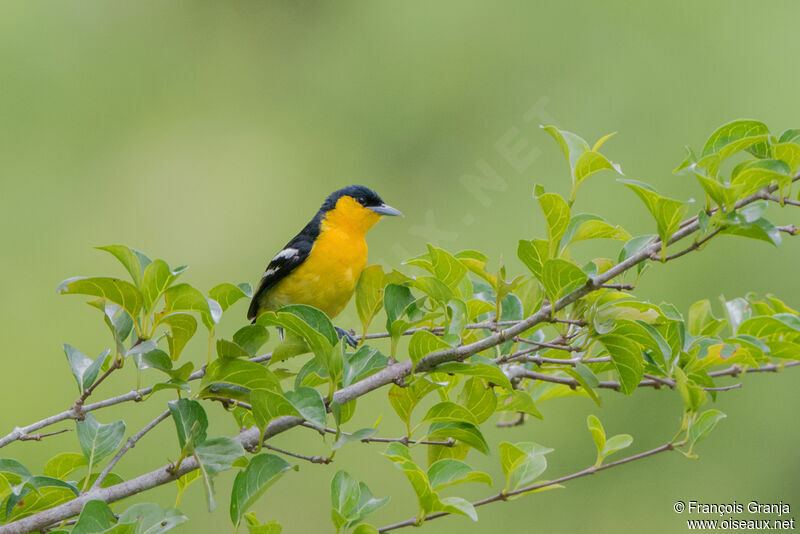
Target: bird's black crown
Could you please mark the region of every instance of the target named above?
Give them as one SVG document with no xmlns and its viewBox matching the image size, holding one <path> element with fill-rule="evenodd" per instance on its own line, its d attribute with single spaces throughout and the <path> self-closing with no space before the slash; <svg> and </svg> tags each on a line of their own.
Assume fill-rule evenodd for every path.
<svg viewBox="0 0 800 534">
<path fill-rule="evenodd" d="M 366 187 L 361 185 L 352 185 L 333 192 L 322 205 L 321 211 L 325 212 L 334 209 L 338 200 L 343 197 L 348 196 L 353 198 L 364 207 L 373 207 L 380 206 L 384 203 L 377 193 Z"/>
</svg>

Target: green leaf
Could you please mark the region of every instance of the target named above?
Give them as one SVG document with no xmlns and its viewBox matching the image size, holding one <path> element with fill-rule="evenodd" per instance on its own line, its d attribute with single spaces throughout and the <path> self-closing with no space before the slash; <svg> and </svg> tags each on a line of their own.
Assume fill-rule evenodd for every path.
<svg viewBox="0 0 800 534">
<path fill-rule="evenodd" d="M 438 304 L 443 305 L 450 300 L 455 298 L 455 292 L 443 282 L 431 276 L 420 276 L 412 282 L 412 287 L 418 289 L 427 295 Z"/>
<path fill-rule="evenodd" d="M 90 500 L 85 504 L 77 521 L 71 532 L 74 534 L 99 534 L 114 526 L 116 517 L 106 503 L 101 500 Z"/>
<path fill-rule="evenodd" d="M 61 452 L 46 462 L 43 473 L 46 476 L 64 480 L 71 474 L 77 470 L 88 465 L 85 456 L 79 453 L 67 452 Z"/>
<path fill-rule="evenodd" d="M 210 363 L 201 382 L 199 397 L 203 398 L 219 396 L 247 402 L 249 398 L 249 391 L 255 389 L 264 389 L 281 392 L 280 380 L 269 370 L 263 366 L 256 363 L 241 359 L 221 358 Z"/>
<path fill-rule="evenodd" d="M 159 324 L 163 319 L 161 318 L 177 312 L 195 312 L 199 313 L 205 325 L 209 328 L 219 320 L 212 312 L 211 306 L 208 300 L 200 291 L 188 284 L 184 283 L 175 285 L 170 287 L 164 292 L 165 306 L 164 310 L 159 314 Z"/>
<path fill-rule="evenodd" d="M 408 349 L 410 358 L 415 365 L 427 355 L 437 351 L 452 348 L 440 338 L 428 331 L 421 330 L 414 333 L 409 341 L 409 345 Z"/>
<path fill-rule="evenodd" d="M 480 355 L 474 355 L 466 362 L 446 362 L 435 367 L 431 372 L 438 372 L 460 374 L 479 377 L 484 379 L 507 390 L 513 389 L 508 378 L 499 366 L 492 361 Z"/>
<path fill-rule="evenodd" d="M 209 292 L 209 297 L 218 302 L 223 312 L 230 308 L 236 302 L 244 298 L 251 298 L 253 295 L 253 290 L 251 285 L 246 283 L 235 285 L 228 283 L 222 283 L 213 287 Z"/>
<path fill-rule="evenodd" d="M 124 354 L 127 350 L 124 343 L 128 338 L 133 328 L 133 322 L 130 316 L 119 306 L 104 299 L 96 299 L 98 300 L 88 302 L 88 304 L 103 312 L 105 322 L 111 332 L 114 339 L 117 354 Z"/>
<path fill-rule="evenodd" d="M 689 450 L 691 451 L 695 445 L 697 443 L 709 435 L 719 421 L 727 417 L 724 413 L 715 409 L 704 411 L 691 425 L 688 434 Z"/>
<path fill-rule="evenodd" d="M 559 195 L 555 193 L 546 193 L 538 196 L 538 201 L 545 217 L 547 231 L 551 254 L 556 250 L 559 242 L 566 231 L 570 220 L 570 208 L 566 201 Z"/>
<path fill-rule="evenodd" d="M 199 470 L 194 470 L 182 476 L 175 481 L 178 488 L 178 493 L 176 501 L 176 506 L 179 505 L 184 493 L 190 484 L 202 478 L 202 472 Z"/>
<path fill-rule="evenodd" d="M 144 308 L 146 312 L 151 311 L 160 298 L 169 287 L 186 268 L 180 268 L 174 271 L 171 270 L 166 262 L 160 259 L 156 259 L 146 266 L 142 284 L 142 289 Z"/>
<path fill-rule="evenodd" d="M 369 325 L 382 306 L 383 300 L 383 282 L 385 276 L 381 265 L 370 265 L 363 270 L 358 281 L 355 292 L 355 298 L 356 308 L 362 327 L 362 332 L 366 333 Z"/>
<path fill-rule="evenodd" d="M 736 173 L 731 182 L 733 186 L 741 186 L 741 195 L 748 195 L 756 192 L 770 184 L 775 183 L 782 189 L 789 186 L 792 181 L 791 169 L 787 163 L 779 160 L 757 160 L 748 163 L 741 167 L 737 167 L 738 172 Z"/>
<path fill-rule="evenodd" d="M 633 440 L 632 436 L 625 434 L 619 434 L 607 439 L 606 446 L 603 451 L 603 456 L 604 458 L 612 454 L 628 447 L 632 444 Z"/>
<path fill-rule="evenodd" d="M 183 456 L 187 456 L 193 452 L 197 445 L 205 441 L 207 436 L 208 421 L 206 413 L 201 404 L 195 400 L 185 399 L 178 399 L 168 403 L 169 410 L 175 423 L 179 442 Z"/>
<path fill-rule="evenodd" d="M 340 470 L 334 476 L 331 481 L 331 500 L 332 512 L 335 512 L 332 516 L 334 524 L 337 530 L 341 529 L 353 515 L 361 495 L 359 483 L 347 472 Z"/>
<path fill-rule="evenodd" d="M 196 445 L 194 453 L 200 468 L 208 501 L 209 511 L 213 511 L 215 507 L 213 480 L 216 474 L 230 468 L 233 462 L 244 455 L 244 451 L 239 441 L 229 437 L 219 437 L 207 440 L 200 444 Z"/>
<path fill-rule="evenodd" d="M 292 305 L 283 307 L 280 311 L 263 313 L 257 320 L 257 324 L 265 326 L 271 325 L 281 327 L 297 336 L 307 343 L 309 348 L 314 354 L 319 363 L 333 376 L 334 365 L 332 349 L 339 341 L 338 335 L 329 318 L 321 311 L 310 306 L 302 305 Z"/>
<path fill-rule="evenodd" d="M 61 294 L 77 294 L 88 295 L 103 298 L 120 306 L 135 320 L 142 307 L 142 296 L 138 289 L 133 284 L 116 278 L 102 277 L 89 278 L 81 277 L 66 279 L 60 283 L 57 290 Z"/>
<path fill-rule="evenodd" d="M 604 345 L 610 356 L 613 364 L 619 375 L 620 379 L 620 389 L 624 394 L 629 395 L 633 393 L 637 388 L 642 378 L 644 369 L 640 346 L 637 343 L 620 335 L 614 334 L 606 334 L 608 335 L 599 336 L 598 340 Z"/>
<path fill-rule="evenodd" d="M 251 324 L 240 328 L 233 336 L 233 341 L 245 351 L 251 357 L 256 356 L 259 350 L 269 339 L 269 333 L 267 328 L 263 326 L 255 324 Z"/>
<path fill-rule="evenodd" d="M 542 283 L 549 299 L 553 304 L 560 298 L 585 284 L 588 280 L 587 275 L 576 265 L 568 261 L 561 259 L 549 259 L 544 262 L 542 277 Z"/>
<path fill-rule="evenodd" d="M 387 329 L 391 328 L 391 324 L 400 319 L 407 307 L 415 301 L 415 300 L 409 288 L 401 285 L 393 284 L 388 284 L 384 291 L 384 306 L 387 316 Z"/>
<path fill-rule="evenodd" d="M 391 443 L 383 454 L 394 463 L 396 467 L 402 471 L 409 481 L 416 495 L 421 511 L 427 515 L 432 511 L 438 503 L 438 496 L 434 493 L 432 489 L 426 473 L 415 464 L 411 458 L 408 449 L 405 445 L 398 443 Z"/>
<path fill-rule="evenodd" d="M 574 169 L 580 157 L 586 152 L 590 150 L 588 143 L 579 136 L 571 132 L 561 130 L 554 126 L 549 125 L 541 127 L 554 138 L 561 148 L 568 163 L 571 169 Z"/>
<path fill-rule="evenodd" d="M 487 473 L 476 471 L 466 463 L 453 459 L 444 459 L 437 461 L 430 465 L 427 472 L 428 477 L 433 490 L 436 491 L 452 486 L 470 482 L 477 482 L 486 484 L 491 487 L 492 485 L 492 479 Z"/>
<path fill-rule="evenodd" d="M 138 368 L 143 370 L 145 369 L 152 368 L 157 369 L 171 375 L 173 372 L 171 358 L 163 351 L 157 348 L 140 354 L 136 354 Z M 189 362 L 186 364 L 192 367 L 194 366 Z"/>
<path fill-rule="evenodd" d="M 596 446 L 598 457 L 598 463 L 595 465 L 600 465 L 602 462 L 602 453 L 606 445 L 606 433 L 601 423 L 597 417 L 593 415 L 589 415 L 587 418 L 587 426 Z"/>
<path fill-rule="evenodd" d="M 299 411 L 293 406 L 291 402 L 278 392 L 262 389 L 252 389 L 250 397 L 253 415 L 257 426 L 261 431 L 262 435 L 270 422 L 279 417 L 286 416 L 300 417 Z"/>
<path fill-rule="evenodd" d="M 362 345 L 355 353 L 349 354 L 345 354 L 343 360 L 343 375 L 342 382 L 344 388 L 365 378 L 386 367 L 388 363 L 388 358 L 376 349 L 366 345 Z"/>
<path fill-rule="evenodd" d="M 751 120 L 736 120 L 722 126 L 713 132 L 706 142 L 700 156 L 704 157 L 715 153 L 719 153 L 724 147 L 745 137 L 758 136 L 769 133 L 767 126 L 762 122 Z"/>
<path fill-rule="evenodd" d="M 174 313 L 161 319 L 160 323 L 168 326 L 171 332 L 167 335 L 167 339 L 171 360 L 177 361 L 181 353 L 190 339 L 193 337 L 197 329 L 197 322 L 195 318 L 186 313 Z"/>
<path fill-rule="evenodd" d="M 106 424 L 100 424 L 91 413 L 87 413 L 83 421 L 77 421 L 77 433 L 81 448 L 88 462 L 90 472 L 101 461 L 115 451 L 120 445 L 124 439 L 126 427 L 125 422 L 121 420 Z"/>
<path fill-rule="evenodd" d="M 480 355 L 473 355 L 468 362 L 446 362 L 435 367 L 431 372 L 438 372 L 460 374 L 480 377 L 507 390 L 513 389 L 508 378 L 499 366 L 487 358 Z"/>
<path fill-rule="evenodd" d="M 784 143 L 780 143 L 773 145 L 773 148 L 775 159 L 785 162 L 792 173 L 796 173 L 800 164 L 800 144 L 786 142 Z"/>
<path fill-rule="evenodd" d="M 430 425 L 426 440 L 439 441 L 446 441 L 449 439 L 454 439 L 466 444 L 485 454 L 488 454 L 488 446 L 481 432 L 475 425 L 464 422 L 435 422 Z"/>
<path fill-rule="evenodd" d="M 452 497 L 441 498 L 439 506 L 437 506 L 436 510 L 454 514 L 463 515 L 474 521 L 478 522 L 478 517 L 473 505 L 468 501 L 460 497 L 450 496 Z"/>
<path fill-rule="evenodd" d="M 331 489 L 332 519 L 337 530 L 343 527 L 351 527 L 362 521 L 370 514 L 386 505 L 389 501 L 390 497 L 375 498 L 367 485 L 362 482 L 358 482 L 347 473 L 339 470 L 331 481 Z M 353 532 L 359 532 L 358 528 Z"/>
<path fill-rule="evenodd" d="M 124 245 L 108 245 L 95 248 L 105 251 L 113 255 L 125 268 L 131 276 L 132 281 L 137 287 L 141 287 L 142 283 L 142 266 L 136 254 L 128 247 Z"/>
<path fill-rule="evenodd" d="M 611 239 L 623 241 L 627 241 L 631 239 L 630 234 L 619 226 L 613 226 L 599 216 L 591 214 L 580 214 L 573 216 L 565 233 L 561 240 L 561 249 L 572 243 L 585 240 L 598 239 Z"/>
<path fill-rule="evenodd" d="M 547 469 L 546 455 L 554 450 L 532 442 L 522 442 L 514 444 L 505 441 L 500 443 L 498 447 L 501 464 L 506 480 L 505 491 L 512 491 L 525 486 L 536 480 Z"/>
<path fill-rule="evenodd" d="M 448 252 L 442 249 L 429 245 L 428 246 L 429 253 L 433 269 L 434 276 L 454 291 L 457 291 L 458 285 L 462 278 L 466 275 L 467 269 L 461 262 Z"/>
<path fill-rule="evenodd" d="M 428 422 L 464 422 L 469 423 L 475 426 L 479 426 L 479 423 L 473 414 L 467 409 L 451 401 L 443 401 L 432 406 L 424 416 L 423 421 Z"/>
<path fill-rule="evenodd" d="M 162 508 L 158 504 L 150 503 L 139 503 L 131 506 L 121 513 L 118 520 L 119 524 L 135 523 L 135 529 L 134 534 L 161 534 L 170 530 L 183 523 L 188 521 L 188 517 L 184 516 L 178 509 Z"/>
<path fill-rule="evenodd" d="M 689 333 L 695 336 L 715 336 L 725 327 L 726 323 L 724 320 L 716 319 L 711 310 L 711 304 L 709 300 L 705 299 L 694 303 L 689 310 L 688 320 L 687 324 Z"/>
<path fill-rule="evenodd" d="M 219 358 L 247 358 L 251 355 L 241 347 L 237 343 L 223 339 L 218 339 L 216 342 L 216 351 Z"/>
<path fill-rule="evenodd" d="M 257 518 L 255 512 L 250 512 L 244 516 L 249 534 L 281 534 L 283 528 L 277 520 L 271 520 L 264 523 L 260 523 Z"/>
<path fill-rule="evenodd" d="M 519 390 L 512 390 L 500 403 L 499 407 L 496 409 L 499 411 L 511 411 L 522 412 L 543 420 L 543 416 L 537 408 L 533 399 L 528 392 Z"/>
<path fill-rule="evenodd" d="M 404 387 L 394 385 L 389 389 L 388 396 L 390 404 L 394 410 L 407 427 L 410 425 L 410 419 L 412 411 L 425 396 L 439 387 L 438 385 L 423 377 L 418 377 Z"/>
<path fill-rule="evenodd" d="M 619 335 L 637 343 L 653 353 L 661 356 L 661 362 L 663 362 L 666 369 L 670 367 L 672 359 L 672 349 L 659 331 L 648 323 L 640 320 L 633 321 L 624 319 L 618 319 L 614 328 L 613 334 Z"/>
<path fill-rule="evenodd" d="M 256 456 L 251 459 L 246 469 L 238 473 L 234 481 L 231 498 L 230 515 L 233 525 L 238 525 L 244 514 L 267 489 L 273 484 L 287 471 L 291 469 L 291 465 L 276 455 L 263 453 Z"/>
<path fill-rule="evenodd" d="M 93 384 L 101 368 L 109 356 L 110 350 L 107 350 L 102 353 L 94 360 L 89 358 L 74 347 L 68 344 L 64 344 L 63 349 L 67 357 L 73 375 L 77 382 L 79 393 L 82 393 Z"/>
<path fill-rule="evenodd" d="M 543 274 L 544 264 L 550 256 L 549 245 L 547 241 L 540 239 L 535 239 L 530 241 L 524 240 L 519 241 L 517 253 L 520 259 L 529 269 L 539 281 L 543 281 Z"/>
<path fill-rule="evenodd" d="M 612 454 L 630 446 L 634 440 L 629 434 L 619 434 L 607 439 L 604 428 L 597 417 L 593 415 L 589 415 L 587 419 L 587 425 L 595 443 L 597 450 L 597 460 L 595 466 L 601 466 L 604 459 Z"/>
<path fill-rule="evenodd" d="M 739 336 L 743 335 L 772 340 L 777 340 L 782 337 L 788 335 L 795 335 L 800 333 L 800 325 L 783 319 L 788 319 L 785 315 L 780 314 L 775 316 L 761 316 L 748 319 L 742 322 L 736 332 Z"/>
<path fill-rule="evenodd" d="M 633 180 L 628 180 L 618 179 L 619 182 L 624 184 L 637 194 L 644 203 L 656 221 L 658 234 L 662 242 L 662 252 L 665 250 L 670 237 L 676 232 L 683 217 L 687 209 L 687 205 L 679 201 L 664 197 L 655 192 L 651 187 L 644 183 Z"/>
<path fill-rule="evenodd" d="M 378 529 L 372 525 L 368 524 L 358 524 L 353 531 L 353 534 L 379 534 Z"/>
<path fill-rule="evenodd" d="M 479 424 L 487 420 L 494 412 L 497 405 L 497 397 L 492 388 L 486 386 L 480 378 L 472 377 L 465 382 L 461 393 L 458 399 L 459 403 L 471 412 L 474 416 Z"/>
<path fill-rule="evenodd" d="M 588 151 L 580 155 L 575 165 L 574 172 L 576 185 L 580 185 L 583 181 L 591 175 L 602 170 L 610 170 L 622 174 L 619 166 L 614 164 L 601 154 L 595 151 Z"/>
<path fill-rule="evenodd" d="M 325 404 L 321 394 L 316 390 L 310 387 L 300 387 L 293 391 L 286 392 L 285 396 L 294 407 L 306 421 L 319 430 L 324 430 L 327 417 L 327 412 Z"/>
</svg>

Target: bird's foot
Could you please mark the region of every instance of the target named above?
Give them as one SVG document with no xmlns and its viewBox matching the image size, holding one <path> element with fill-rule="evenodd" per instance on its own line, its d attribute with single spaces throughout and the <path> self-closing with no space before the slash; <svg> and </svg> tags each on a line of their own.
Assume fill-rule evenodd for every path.
<svg viewBox="0 0 800 534">
<path fill-rule="evenodd" d="M 339 327 L 334 327 L 336 330 L 340 339 L 344 339 L 345 341 L 350 347 L 355 348 L 358 346 L 358 343 L 351 333 L 344 329 Z"/>
</svg>

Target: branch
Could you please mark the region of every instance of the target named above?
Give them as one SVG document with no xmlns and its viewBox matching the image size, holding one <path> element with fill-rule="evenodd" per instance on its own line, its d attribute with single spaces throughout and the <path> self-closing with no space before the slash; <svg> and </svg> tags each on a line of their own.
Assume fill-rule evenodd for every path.
<svg viewBox="0 0 800 534">
<path fill-rule="evenodd" d="M 408 376 L 414 370 L 418 372 L 429 371 L 439 364 L 451 361 L 461 361 L 473 355 L 507 341 L 541 323 L 553 322 L 554 313 L 592 292 L 638 264 L 649 259 L 653 253 L 661 249 L 661 242 L 657 238 L 638 252 L 553 303 L 545 302 L 536 313 L 498 332 L 472 343 L 431 353 L 420 360 L 413 370 L 411 360 L 395 363 L 362 380 L 335 392 L 332 399 L 332 403 L 344 404 L 374 390 Z M 198 468 L 197 461 L 192 457 L 184 460 L 178 470 L 166 466 L 113 486 L 92 490 L 71 501 L 0 527 L 0 534 L 21 533 L 39 530 L 49 525 L 77 515 L 89 500 L 98 499 L 110 503 L 170 482 L 183 475 Z M 286 416 L 273 420 L 267 428 L 264 437 L 270 437 L 303 423 L 303 418 Z M 695 218 L 681 227 L 670 238 L 667 244 L 672 244 L 685 238 L 700 229 Z M 245 449 L 254 447 L 260 438 L 258 429 L 250 428 L 236 436 Z M 735 209 L 749 204 L 776 190 L 778 186 L 772 185 L 735 203 Z M 631 458 L 568 476 L 552 483 L 577 477 L 639 458 Z M 32 430 L 17 429 L 0 441 L 0 447 L 16 439 Z M 105 401 L 110 405 L 125 401 L 117 398 Z M 734 376 L 742 370 L 734 366 L 729 374 Z M 654 454 L 661 451 L 655 449 L 643 455 Z M 131 392 L 140 398 L 142 392 Z M 72 418 L 68 415 L 56 420 Z M 671 448 L 673 444 L 668 444 L 665 450 Z"/>
<path fill-rule="evenodd" d="M 670 442 L 656 448 L 600 466 L 593 466 L 553 480 L 529 486 L 508 492 L 501 492 L 493 496 L 471 503 L 476 507 L 500 501 L 506 501 L 511 497 L 553 486 L 578 478 L 594 474 L 598 472 L 648 457 L 683 446 L 684 442 L 678 443 Z M 418 526 L 422 523 L 415 517 L 407 520 L 383 527 L 377 530 L 382 533 L 410 526 Z M 428 521 L 449 515 L 449 512 L 437 512 L 426 516 L 423 521 Z"/>
</svg>

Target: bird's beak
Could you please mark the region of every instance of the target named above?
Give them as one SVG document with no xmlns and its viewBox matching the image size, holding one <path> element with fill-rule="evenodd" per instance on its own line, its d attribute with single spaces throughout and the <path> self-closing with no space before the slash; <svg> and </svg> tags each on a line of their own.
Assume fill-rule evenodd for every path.
<svg viewBox="0 0 800 534">
<path fill-rule="evenodd" d="M 404 216 L 402 212 L 392 207 L 385 204 L 382 204 L 378 206 L 370 206 L 369 209 L 381 215 L 390 216 Z"/>
</svg>

